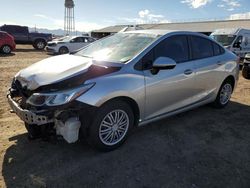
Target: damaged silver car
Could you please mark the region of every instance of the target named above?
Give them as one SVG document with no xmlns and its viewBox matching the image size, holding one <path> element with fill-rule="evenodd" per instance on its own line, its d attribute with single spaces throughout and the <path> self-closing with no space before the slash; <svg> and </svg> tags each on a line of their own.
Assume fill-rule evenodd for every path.
<svg viewBox="0 0 250 188">
<path fill-rule="evenodd" d="M 209 103 L 213 103 L 215 107 L 221 108 L 226 106 L 237 83 L 239 67 L 237 57 L 212 39 L 201 34 L 190 32 L 155 30 L 140 30 L 121 33 L 96 41 L 74 54 L 69 54 L 48 58 L 20 71 L 14 78 L 7 97 L 12 110 L 24 121 L 30 138 L 35 138 L 42 135 L 54 134 L 61 135 L 69 143 L 75 143 L 79 138 L 80 133 L 86 137 L 89 143 L 98 149 L 106 151 L 115 149 L 124 142 L 134 126 L 140 126 Z"/>
</svg>

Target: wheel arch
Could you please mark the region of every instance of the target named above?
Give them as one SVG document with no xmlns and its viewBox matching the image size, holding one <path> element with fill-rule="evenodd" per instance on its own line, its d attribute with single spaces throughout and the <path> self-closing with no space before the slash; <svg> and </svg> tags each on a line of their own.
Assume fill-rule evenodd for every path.
<svg viewBox="0 0 250 188">
<path fill-rule="evenodd" d="M 228 81 L 232 84 L 233 90 L 235 89 L 235 85 L 236 81 L 234 76 L 232 75 L 230 75 L 226 77 L 222 83 L 226 82 L 227 81 Z"/>
<path fill-rule="evenodd" d="M 99 107 L 101 107 L 106 104 L 110 102 L 118 101 L 122 101 L 127 103 L 131 108 L 132 112 L 133 110 L 134 116 L 134 126 L 137 126 L 139 122 L 140 116 L 140 111 L 139 106 L 135 100 L 129 97 L 125 96 L 120 96 L 110 99 L 104 103 Z"/>
<path fill-rule="evenodd" d="M 36 38 L 33 40 L 33 44 L 34 44 L 38 41 L 44 41 L 47 45 L 47 41 L 43 38 Z"/>
</svg>

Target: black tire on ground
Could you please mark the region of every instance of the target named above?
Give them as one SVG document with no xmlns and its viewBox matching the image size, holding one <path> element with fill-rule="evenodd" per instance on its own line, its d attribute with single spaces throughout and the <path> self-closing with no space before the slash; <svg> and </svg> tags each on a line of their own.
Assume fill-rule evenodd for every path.
<svg viewBox="0 0 250 188">
<path fill-rule="evenodd" d="M 25 126 L 28 132 L 28 138 L 31 140 L 33 140 L 41 137 L 42 132 L 41 130 L 41 126 L 36 125 L 32 124 L 29 124 L 25 123 Z"/>
<path fill-rule="evenodd" d="M 43 50 L 46 46 L 47 44 L 45 40 L 39 39 L 35 41 L 33 45 L 34 48 L 38 50 Z"/>
<path fill-rule="evenodd" d="M 211 104 L 216 108 L 224 108 L 229 103 L 233 90 L 234 85 L 233 84 L 231 80 L 230 79 L 226 79 L 222 84 L 217 95 L 216 100 Z"/>
<path fill-rule="evenodd" d="M 244 65 L 242 71 L 242 76 L 246 79 L 250 79 L 250 67 L 246 67 L 249 65 Z"/>
<path fill-rule="evenodd" d="M 1 52 L 5 54 L 10 54 L 11 52 L 11 47 L 8 45 L 3 45 L 1 48 Z"/>
<path fill-rule="evenodd" d="M 117 148 L 123 144 L 127 138 L 133 126 L 134 122 L 134 115 L 132 110 L 130 106 L 126 102 L 120 101 L 112 101 L 103 105 L 97 112 L 93 121 L 88 130 L 88 134 L 87 139 L 88 143 L 96 149 L 103 151 L 111 151 Z M 109 119 L 113 114 L 113 120 Z"/>
<path fill-rule="evenodd" d="M 69 53 L 69 51 L 67 47 L 63 46 L 61 48 L 60 46 L 59 53 L 60 54 L 65 54 Z"/>
</svg>

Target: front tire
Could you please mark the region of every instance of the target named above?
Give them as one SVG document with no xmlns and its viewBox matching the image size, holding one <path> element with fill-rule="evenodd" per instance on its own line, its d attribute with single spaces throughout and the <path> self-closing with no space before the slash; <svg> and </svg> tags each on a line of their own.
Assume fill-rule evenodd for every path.
<svg viewBox="0 0 250 188">
<path fill-rule="evenodd" d="M 26 130 L 28 131 L 28 139 L 30 140 L 34 140 L 41 137 L 41 132 L 42 134 L 41 128 L 42 127 L 37 125 L 31 124 L 29 124 L 25 123 Z"/>
<path fill-rule="evenodd" d="M 35 49 L 39 50 L 43 50 L 46 46 L 47 45 L 46 41 L 42 40 L 36 40 L 33 46 Z"/>
<path fill-rule="evenodd" d="M 5 54 L 10 54 L 11 52 L 11 47 L 8 45 L 3 45 L 1 49 L 1 51 Z"/>
<path fill-rule="evenodd" d="M 125 141 L 134 123 L 134 115 L 132 110 L 130 106 L 126 102 L 120 101 L 113 101 L 108 103 L 101 107 L 98 111 L 92 124 L 89 128 L 88 137 L 88 141 L 90 145 L 97 149 L 101 151 L 111 151 L 117 148 L 122 145 Z"/>
<path fill-rule="evenodd" d="M 67 47 L 63 46 L 64 47 L 60 47 L 59 52 L 59 54 L 65 54 L 69 53 L 69 49 Z"/>
<path fill-rule="evenodd" d="M 219 92 L 218 92 L 216 100 L 213 102 L 213 106 L 216 108 L 223 108 L 229 103 L 231 96 L 233 92 L 233 83 L 229 80 L 225 80 L 221 86 Z"/>
</svg>

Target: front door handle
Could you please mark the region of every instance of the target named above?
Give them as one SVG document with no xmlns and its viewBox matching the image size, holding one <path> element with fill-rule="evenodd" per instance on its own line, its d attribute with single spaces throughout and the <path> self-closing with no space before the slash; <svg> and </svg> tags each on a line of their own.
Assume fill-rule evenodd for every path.
<svg viewBox="0 0 250 188">
<path fill-rule="evenodd" d="M 186 75 L 189 75 L 193 73 L 194 72 L 190 69 L 188 69 L 184 71 L 185 76 Z"/>
</svg>

